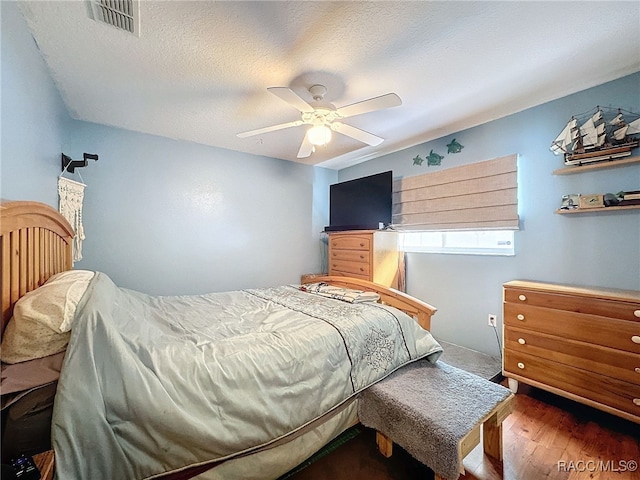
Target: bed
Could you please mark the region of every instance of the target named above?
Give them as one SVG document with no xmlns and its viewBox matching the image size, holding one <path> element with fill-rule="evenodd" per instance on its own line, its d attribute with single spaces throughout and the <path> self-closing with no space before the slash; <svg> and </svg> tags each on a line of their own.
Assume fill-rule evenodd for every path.
<svg viewBox="0 0 640 480">
<path fill-rule="evenodd" d="M 60 320 L 52 328 L 69 342 L 56 355 L 64 355 L 53 408 L 52 433 L 58 478 L 276 478 L 297 465 L 357 421 L 357 394 L 406 364 L 425 357 L 435 362 L 442 350 L 428 331 L 435 308 L 403 293 L 361 280 L 344 277 L 315 277 L 309 286 L 286 285 L 204 295 L 164 297 L 151 296 L 116 286 L 105 273 L 71 270 L 71 242 L 74 234 L 66 221 L 52 208 L 36 202 L 11 202 L 2 204 L 0 211 L 2 282 L 3 361 L 8 351 L 4 342 L 19 321 L 9 321 L 13 315 L 21 320 L 30 305 L 57 303 L 48 299 L 53 285 L 63 290 Z M 21 367 L 31 361 L 18 355 L 15 359 Z"/>
</svg>

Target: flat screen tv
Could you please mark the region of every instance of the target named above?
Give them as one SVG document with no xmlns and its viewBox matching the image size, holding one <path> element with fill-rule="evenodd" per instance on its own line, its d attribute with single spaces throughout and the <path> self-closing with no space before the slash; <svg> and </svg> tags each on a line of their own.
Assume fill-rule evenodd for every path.
<svg viewBox="0 0 640 480">
<path fill-rule="evenodd" d="M 366 230 L 378 230 L 382 224 L 383 228 L 391 224 L 392 220 L 392 197 L 393 179 L 391 170 L 369 176 L 330 185 L 330 225 L 325 227 L 325 231 Z"/>
</svg>

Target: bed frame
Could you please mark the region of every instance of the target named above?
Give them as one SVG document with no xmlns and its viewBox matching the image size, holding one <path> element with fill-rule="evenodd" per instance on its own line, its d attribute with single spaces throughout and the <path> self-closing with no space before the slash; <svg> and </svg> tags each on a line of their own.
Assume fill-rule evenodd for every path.
<svg viewBox="0 0 640 480">
<path fill-rule="evenodd" d="M 12 314 L 14 305 L 18 299 L 41 285 L 53 275 L 72 268 L 72 241 L 74 234 L 72 227 L 54 208 L 42 203 L 30 201 L 4 202 L 0 203 L 0 258 L 1 306 L 2 316 L 0 330 L 1 335 Z"/>
</svg>

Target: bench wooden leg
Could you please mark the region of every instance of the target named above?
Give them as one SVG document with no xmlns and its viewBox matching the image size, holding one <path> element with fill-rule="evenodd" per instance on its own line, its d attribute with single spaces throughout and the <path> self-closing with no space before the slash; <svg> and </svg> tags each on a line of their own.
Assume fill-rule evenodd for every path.
<svg viewBox="0 0 640 480">
<path fill-rule="evenodd" d="M 490 456 L 500 461 L 503 461 L 502 427 L 502 421 L 512 412 L 512 405 L 513 395 L 511 395 L 499 405 L 497 406 L 494 414 L 483 423 L 483 444 L 485 453 Z"/>
<path fill-rule="evenodd" d="M 483 444 L 485 453 L 491 457 L 502 461 L 502 424 L 497 424 L 492 418 L 483 423 Z"/>
<path fill-rule="evenodd" d="M 388 437 L 382 433 L 376 430 L 376 442 L 379 450 L 382 455 L 388 458 L 392 455 L 393 445 L 393 441 Z"/>
</svg>

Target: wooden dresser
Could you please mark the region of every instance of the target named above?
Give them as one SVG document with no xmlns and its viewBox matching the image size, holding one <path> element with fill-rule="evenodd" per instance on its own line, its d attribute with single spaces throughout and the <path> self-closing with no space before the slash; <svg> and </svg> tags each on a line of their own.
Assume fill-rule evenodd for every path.
<svg viewBox="0 0 640 480">
<path fill-rule="evenodd" d="M 640 424 L 640 291 L 592 288 L 525 281 L 512 281 L 504 284 L 504 337 L 503 374 L 508 377 L 511 390 L 517 391 L 517 380 L 592 406 Z"/>
<path fill-rule="evenodd" d="M 329 275 L 345 276 L 359 278 L 393 288 L 398 289 L 401 284 L 399 266 L 400 255 L 397 244 L 398 240 L 397 232 L 391 231 L 384 231 L 360 230 L 354 231 L 333 232 L 329 233 L 328 270 Z"/>
</svg>

